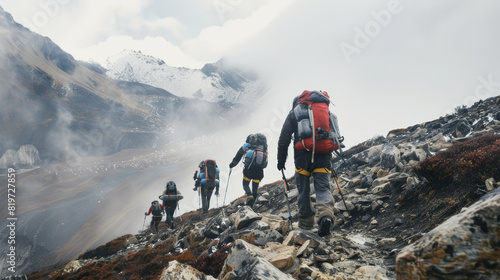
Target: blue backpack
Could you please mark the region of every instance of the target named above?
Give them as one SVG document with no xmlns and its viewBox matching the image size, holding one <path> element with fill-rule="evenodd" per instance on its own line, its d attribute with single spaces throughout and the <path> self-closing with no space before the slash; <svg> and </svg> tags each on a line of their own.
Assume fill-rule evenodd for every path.
<svg viewBox="0 0 500 280">
<path fill-rule="evenodd" d="M 244 164 L 245 169 L 263 169 L 267 167 L 268 162 L 267 145 L 267 139 L 263 134 L 257 133 L 248 136 L 247 141 L 242 148 L 245 153 Z"/>
</svg>

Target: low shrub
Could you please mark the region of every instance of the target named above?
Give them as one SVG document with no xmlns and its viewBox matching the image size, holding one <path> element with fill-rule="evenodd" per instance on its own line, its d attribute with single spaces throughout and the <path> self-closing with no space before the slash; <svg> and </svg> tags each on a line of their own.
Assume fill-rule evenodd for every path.
<svg viewBox="0 0 500 280">
<path fill-rule="evenodd" d="M 454 181 L 466 183 L 479 184 L 483 184 L 486 179 L 492 177 L 496 180 L 500 180 L 500 136 L 492 134 L 488 134 L 470 139 L 464 142 L 455 144 L 448 149 L 437 153 L 434 156 L 423 161 L 414 169 L 417 174 L 423 176 L 430 182 L 436 184 L 449 184 Z"/>
</svg>

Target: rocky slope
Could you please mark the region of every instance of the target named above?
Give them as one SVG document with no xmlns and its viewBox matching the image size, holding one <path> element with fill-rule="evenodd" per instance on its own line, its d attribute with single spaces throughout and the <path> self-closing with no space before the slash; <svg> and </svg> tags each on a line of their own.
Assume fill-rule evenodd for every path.
<svg viewBox="0 0 500 280">
<path fill-rule="evenodd" d="M 331 235 L 321 238 L 317 235 L 317 227 L 310 231 L 299 229 L 294 218 L 290 224 L 283 181 L 263 186 L 259 189 L 260 196 L 252 208 L 245 204 L 246 198 L 242 197 L 221 208 L 213 209 L 204 215 L 200 210 L 186 213 L 176 219 L 176 228 L 167 230 L 162 222 L 159 234 L 152 234 L 149 229 L 135 235 L 125 235 L 97 248 L 86 252 L 68 264 L 29 274 L 28 279 L 96 279 L 350 279 L 497 279 L 500 275 L 499 253 L 500 201 L 499 181 L 500 177 L 500 96 L 476 103 L 470 108 L 458 108 L 456 114 L 403 129 L 392 130 L 387 136 L 366 141 L 345 152 L 343 159 L 337 158 L 333 162 L 339 178 L 330 183 L 337 199 L 335 224 Z M 293 216 L 297 210 L 297 190 L 290 177 L 290 191 L 288 195 Z M 340 197 L 339 188 L 346 203 Z M 310 198 L 315 201 L 314 192 Z"/>
<path fill-rule="evenodd" d="M 172 67 L 160 59 L 134 51 L 125 51 L 109 58 L 105 66 L 108 70 L 105 74 L 112 78 L 126 81 L 143 83 L 169 91 L 178 96 L 193 98 L 214 102 L 245 103 L 243 102 L 254 100 L 263 94 L 265 87 L 264 83 L 251 73 L 247 73 L 230 65 L 223 59 L 215 63 L 210 63 L 205 65 L 200 69 L 190 69 L 182 67 Z"/>
</svg>

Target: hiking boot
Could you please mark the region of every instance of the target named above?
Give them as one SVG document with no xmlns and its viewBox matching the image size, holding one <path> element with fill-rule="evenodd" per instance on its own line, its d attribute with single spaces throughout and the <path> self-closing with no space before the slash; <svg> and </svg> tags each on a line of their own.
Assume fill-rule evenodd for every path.
<svg viewBox="0 0 500 280">
<path fill-rule="evenodd" d="M 247 205 L 252 207 L 255 201 L 254 197 L 250 195 L 250 196 L 247 197 L 246 204 Z"/>
<path fill-rule="evenodd" d="M 303 229 L 308 230 L 313 229 L 314 225 L 314 215 L 311 216 L 306 218 L 300 218 L 299 216 L 299 222 L 298 226 Z"/>
<path fill-rule="evenodd" d="M 318 235 L 321 237 L 326 236 L 330 234 L 330 228 L 333 223 L 333 221 L 331 217 L 325 216 L 320 220 L 319 225 Z"/>
</svg>

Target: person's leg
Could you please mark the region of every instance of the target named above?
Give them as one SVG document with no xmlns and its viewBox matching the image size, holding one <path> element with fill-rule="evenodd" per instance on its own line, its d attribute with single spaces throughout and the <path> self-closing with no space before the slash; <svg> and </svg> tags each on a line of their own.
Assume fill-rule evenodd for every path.
<svg viewBox="0 0 500 280">
<path fill-rule="evenodd" d="M 214 189 L 212 188 L 210 189 L 209 187 L 206 192 L 207 197 L 206 202 L 207 200 L 207 213 L 210 207 L 210 203 L 211 197 L 213 193 Z"/>
<path fill-rule="evenodd" d="M 162 217 L 163 216 L 159 216 L 157 217 L 153 217 L 151 223 L 151 228 L 153 232 L 154 233 L 158 233 L 159 227 L 159 222 L 161 221 Z"/>
<path fill-rule="evenodd" d="M 260 180 L 254 179 L 253 178 L 252 185 L 252 194 L 254 198 L 254 200 L 256 200 L 258 195 L 258 189 L 260 182 Z"/>
<path fill-rule="evenodd" d="M 208 190 L 207 192 L 206 186 L 202 186 L 201 188 L 202 204 L 202 208 L 204 213 L 208 212 L 208 207 L 209 209 L 207 196 Z"/>
<path fill-rule="evenodd" d="M 243 184 L 242 182 L 243 188 L 244 190 L 246 195 L 248 196 L 252 195 L 252 193 L 249 186 L 250 186 L 250 183 L 251 179 L 245 176 L 243 176 Z"/>
<path fill-rule="evenodd" d="M 333 223 L 334 213 L 334 199 L 332 195 L 329 182 L 331 171 L 327 168 L 318 168 L 313 171 L 314 185 L 315 190 L 316 194 L 316 206 L 318 213 L 319 221 L 318 219 L 319 228 L 318 235 L 323 236 L 330 234 L 330 228 Z"/>
<path fill-rule="evenodd" d="M 300 168 L 296 168 L 296 172 L 295 175 L 296 179 L 296 183 L 298 190 L 298 203 L 299 211 L 298 215 L 299 221 L 299 227 L 306 229 L 311 229 L 314 225 L 314 217 L 315 213 L 312 207 L 310 197 L 310 173 Z"/>
<path fill-rule="evenodd" d="M 166 218 L 167 226 L 171 228 L 172 228 L 173 220 L 173 209 L 169 207 L 167 208 L 166 209 Z"/>
<path fill-rule="evenodd" d="M 156 221 L 155 220 L 155 225 L 156 233 L 160 232 L 159 231 L 159 224 L 162 217 L 158 217 L 160 218 Z"/>
</svg>

